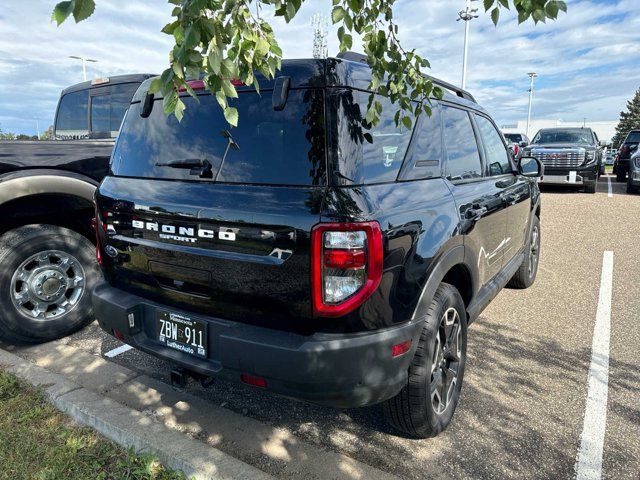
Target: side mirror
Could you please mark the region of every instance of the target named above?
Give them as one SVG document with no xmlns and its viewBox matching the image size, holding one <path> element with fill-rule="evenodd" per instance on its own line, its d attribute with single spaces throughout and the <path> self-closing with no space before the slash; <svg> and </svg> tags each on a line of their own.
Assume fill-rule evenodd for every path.
<svg viewBox="0 0 640 480">
<path fill-rule="evenodd" d="M 518 166 L 518 173 L 523 176 L 532 178 L 543 177 L 544 173 L 544 166 L 541 161 L 533 157 L 524 157 L 519 160 Z"/>
<path fill-rule="evenodd" d="M 523 148 L 528 146 L 530 144 L 526 141 L 521 141 L 519 144 L 519 146 Z"/>
</svg>

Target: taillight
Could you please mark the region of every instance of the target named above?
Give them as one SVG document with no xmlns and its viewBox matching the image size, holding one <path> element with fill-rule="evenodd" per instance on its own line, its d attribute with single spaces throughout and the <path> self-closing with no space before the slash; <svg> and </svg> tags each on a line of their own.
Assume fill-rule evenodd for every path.
<svg viewBox="0 0 640 480">
<path fill-rule="evenodd" d="M 205 84 L 203 80 L 187 80 L 186 82 L 192 90 L 200 90 L 205 89 Z M 183 92 L 187 91 L 186 87 L 182 86 L 178 89 L 179 92 Z"/>
<path fill-rule="evenodd" d="M 314 315 L 333 317 L 345 315 L 358 307 L 377 289 L 382 276 L 383 250 L 382 234 L 378 222 L 367 222 L 365 223 L 329 223 L 316 225 L 312 231 L 311 254 L 312 299 Z"/>
<path fill-rule="evenodd" d="M 518 144 L 514 144 L 513 147 L 514 151 L 514 155 L 516 155 L 517 157 L 520 148 Z"/>
</svg>

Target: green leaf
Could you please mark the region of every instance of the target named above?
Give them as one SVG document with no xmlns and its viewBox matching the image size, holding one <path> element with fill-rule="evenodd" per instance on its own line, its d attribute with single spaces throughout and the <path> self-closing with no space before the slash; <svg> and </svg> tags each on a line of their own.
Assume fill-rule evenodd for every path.
<svg viewBox="0 0 640 480">
<path fill-rule="evenodd" d="M 548 16 L 553 19 L 557 18 L 558 13 L 559 11 L 559 7 L 557 3 L 553 1 L 550 1 L 545 7 L 545 11 L 547 15 Z"/>
<path fill-rule="evenodd" d="M 334 24 L 339 22 L 343 19 L 345 15 L 345 11 L 343 7 L 339 6 L 336 6 L 332 11 L 332 20 Z"/>
<path fill-rule="evenodd" d="M 184 79 L 184 74 L 183 67 L 180 63 L 176 62 L 175 61 L 172 65 L 173 73 L 174 71 L 175 76 L 181 79 Z"/>
<path fill-rule="evenodd" d="M 228 107 L 224 109 L 224 116 L 228 123 L 233 126 L 237 126 L 238 122 L 238 112 L 236 108 L 232 107 Z"/>
<path fill-rule="evenodd" d="M 160 92 L 162 89 L 163 83 L 160 77 L 155 77 L 150 84 L 148 92 L 151 93 Z"/>
<path fill-rule="evenodd" d="M 494 2 L 494 0 L 484 0 L 484 7 L 485 11 L 487 11 L 493 6 Z"/>
<path fill-rule="evenodd" d="M 225 95 L 227 97 L 233 98 L 237 98 L 238 96 L 237 92 L 235 88 L 228 79 L 223 79 L 222 84 L 222 88 Z"/>
<path fill-rule="evenodd" d="M 491 18 L 495 26 L 497 26 L 500 14 L 500 11 L 498 7 L 496 7 L 492 10 L 491 14 Z"/>
<path fill-rule="evenodd" d="M 95 9 L 95 0 L 75 0 L 75 6 L 73 10 L 73 15 L 76 22 L 77 23 L 86 19 L 94 13 Z"/>
<path fill-rule="evenodd" d="M 409 130 L 411 130 L 412 126 L 412 120 L 409 116 L 405 116 L 402 118 L 402 122 L 405 127 Z"/>
<path fill-rule="evenodd" d="M 208 61 L 211 68 L 214 73 L 218 75 L 221 73 L 221 57 L 220 52 L 216 49 L 212 49 L 209 53 L 208 57 Z"/>
<path fill-rule="evenodd" d="M 184 112 L 186 107 L 184 103 L 178 98 L 175 106 L 174 113 L 176 117 L 179 122 L 181 121 L 184 115 Z"/>
<path fill-rule="evenodd" d="M 58 26 L 62 24 L 74 10 L 74 3 L 72 0 L 60 2 L 55 6 L 51 17 L 52 21 L 56 21 Z"/>
</svg>

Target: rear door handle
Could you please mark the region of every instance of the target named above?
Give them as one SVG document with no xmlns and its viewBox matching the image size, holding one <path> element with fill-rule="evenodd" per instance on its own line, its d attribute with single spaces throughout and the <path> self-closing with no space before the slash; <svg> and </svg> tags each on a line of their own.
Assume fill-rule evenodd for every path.
<svg viewBox="0 0 640 480">
<path fill-rule="evenodd" d="M 488 212 L 488 210 L 486 207 L 482 207 L 477 205 L 474 205 L 473 207 L 466 210 L 465 215 L 466 219 L 471 220 L 478 220 Z"/>
</svg>

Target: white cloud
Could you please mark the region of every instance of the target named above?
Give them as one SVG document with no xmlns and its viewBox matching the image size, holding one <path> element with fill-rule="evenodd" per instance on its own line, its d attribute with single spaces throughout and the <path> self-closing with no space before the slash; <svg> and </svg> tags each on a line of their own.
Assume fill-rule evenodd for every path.
<svg viewBox="0 0 640 480">
<path fill-rule="evenodd" d="M 536 26 L 532 24 L 518 25 L 513 12 L 504 12 L 497 29 L 485 13 L 471 23 L 468 87 L 500 123 L 511 123 L 526 116 L 528 80 L 527 72 L 535 70 L 538 74 L 533 115 L 539 118 L 561 118 L 565 120 L 613 120 L 640 84 L 640 18 L 637 14 L 637 0 L 569 0 L 569 14 L 560 16 L 558 21 Z M 159 31 L 169 18 L 171 6 L 160 0 L 97 0 L 97 11 L 92 18 L 77 25 L 70 21 L 58 29 L 49 19 L 54 0 L 31 0 L 27 2 L 13 2 L 0 13 L 0 125 L 7 130 L 33 132 L 35 128 L 34 116 L 40 117 L 40 124 L 51 123 L 58 95 L 62 88 L 82 80 L 80 62 L 69 59 L 68 55 L 82 55 L 98 59 L 100 63 L 88 65 L 90 76 L 143 72 L 161 72 L 166 66 L 171 39 Z M 463 25 L 455 20 L 464 0 L 398 0 L 396 14 L 404 47 L 415 48 L 432 62 L 432 74 L 454 83 L 459 83 L 462 59 Z M 307 0 L 292 24 L 270 17 L 286 58 L 310 57 L 312 48 L 311 15 L 318 12 L 330 14 L 330 0 Z M 330 27 L 329 51 L 336 54 L 335 28 Z"/>
</svg>

